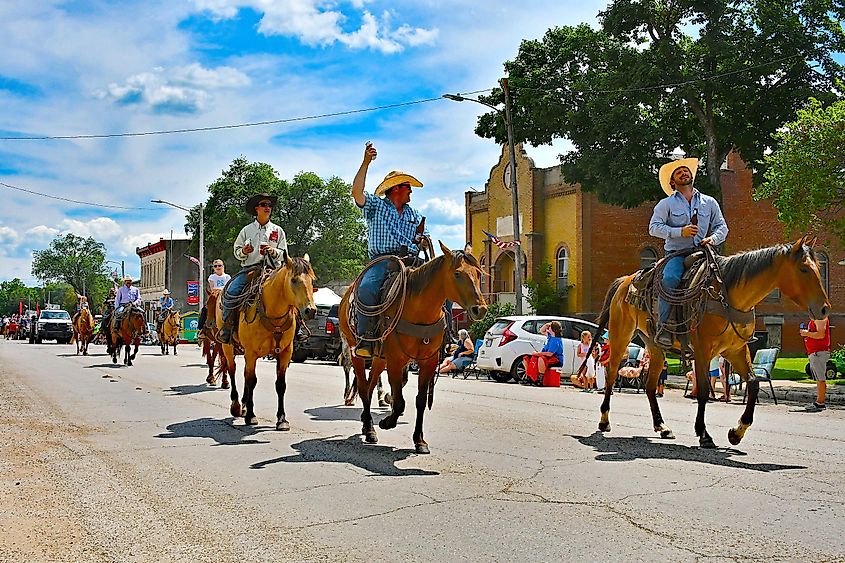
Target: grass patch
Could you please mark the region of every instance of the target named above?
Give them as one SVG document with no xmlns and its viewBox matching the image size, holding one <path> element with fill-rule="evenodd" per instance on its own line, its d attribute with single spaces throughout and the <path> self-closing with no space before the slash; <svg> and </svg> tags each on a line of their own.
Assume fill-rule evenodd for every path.
<svg viewBox="0 0 845 563">
<path fill-rule="evenodd" d="M 805 370 L 808 360 L 806 356 L 798 356 L 794 357 L 778 357 L 772 377 L 775 380 L 786 380 L 809 384 L 815 384 L 815 380 L 807 376 Z M 677 375 L 680 371 L 680 359 L 669 357 L 667 361 L 669 365 L 669 372 Z M 829 379 L 826 383 L 834 385 L 845 385 L 845 378 Z"/>
</svg>

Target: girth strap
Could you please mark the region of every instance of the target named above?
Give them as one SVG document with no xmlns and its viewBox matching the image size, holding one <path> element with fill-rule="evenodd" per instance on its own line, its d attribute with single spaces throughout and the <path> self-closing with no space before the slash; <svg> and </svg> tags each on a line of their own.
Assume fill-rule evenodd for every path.
<svg viewBox="0 0 845 563">
<path fill-rule="evenodd" d="M 746 325 L 755 323 L 755 309 L 753 308 L 749 311 L 742 311 L 734 308 L 729 305 L 727 307 L 717 300 L 709 297 L 706 301 L 705 312 L 723 317 L 735 324 Z"/>
<path fill-rule="evenodd" d="M 263 300 L 259 298 L 257 304 L 257 315 L 260 321 L 265 328 L 273 333 L 274 343 L 275 343 L 274 352 L 277 356 L 280 354 L 280 341 L 283 334 L 292 327 L 296 316 L 292 313 L 293 307 L 289 307 L 288 311 L 283 315 L 275 317 L 271 317 L 267 315 L 263 304 Z M 274 321 L 282 321 L 278 323 Z"/>
<path fill-rule="evenodd" d="M 426 325 L 411 323 L 403 319 L 399 319 L 396 330 L 400 333 L 412 337 L 424 339 L 430 339 L 442 334 L 446 327 L 445 316 L 441 315 L 439 319 L 435 323 Z"/>
</svg>

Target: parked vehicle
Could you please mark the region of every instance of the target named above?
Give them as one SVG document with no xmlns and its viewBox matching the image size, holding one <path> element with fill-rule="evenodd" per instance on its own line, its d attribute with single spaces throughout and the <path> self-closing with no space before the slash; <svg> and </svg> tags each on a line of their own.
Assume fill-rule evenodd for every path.
<svg viewBox="0 0 845 563">
<path fill-rule="evenodd" d="M 319 359 L 335 361 L 341 352 L 341 339 L 338 316 L 338 304 L 328 305 L 322 305 L 318 304 L 315 319 L 305 321 L 306 330 L 300 325 L 294 343 L 294 349 L 292 357 L 293 362 L 303 362 L 307 359 Z"/>
<path fill-rule="evenodd" d="M 535 352 L 541 351 L 546 341 L 546 336 L 539 333 L 540 328 L 548 322 L 557 321 L 561 323 L 563 340 L 564 360 L 563 365 L 558 367 L 563 378 L 576 373 L 583 359 L 577 357 L 576 351 L 582 331 L 587 330 L 594 335 L 598 327 L 595 323 L 572 317 L 542 316 L 510 316 L 497 319 L 485 335 L 477 357 L 477 367 L 482 370 L 486 370 L 493 379 L 500 382 L 506 382 L 511 379 L 522 381 L 525 377 L 523 363 L 523 358 Z"/>
<path fill-rule="evenodd" d="M 36 324 L 35 335 L 35 343 L 39 344 L 44 340 L 55 340 L 60 344 L 67 344 L 71 341 L 73 334 L 72 322 L 71 317 L 67 311 L 55 309 L 45 310 L 41 310 Z"/>
</svg>

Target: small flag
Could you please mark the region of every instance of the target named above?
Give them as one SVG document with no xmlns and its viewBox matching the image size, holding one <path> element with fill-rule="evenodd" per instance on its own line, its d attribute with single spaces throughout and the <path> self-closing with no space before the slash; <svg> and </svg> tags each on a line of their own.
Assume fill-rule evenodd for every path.
<svg viewBox="0 0 845 563">
<path fill-rule="evenodd" d="M 201 266 L 200 261 L 196 258 L 192 256 L 188 255 L 185 255 L 189 260 L 198 266 Z"/>
<path fill-rule="evenodd" d="M 520 240 L 506 241 L 508 242 L 502 241 L 494 235 L 486 231 L 482 231 L 490 238 L 492 243 L 498 247 L 502 249 L 512 248 L 513 247 L 521 244 Z"/>
<path fill-rule="evenodd" d="M 23 314 L 23 310 L 22 303 L 23 302 L 19 301 L 19 315 L 21 315 Z"/>
</svg>

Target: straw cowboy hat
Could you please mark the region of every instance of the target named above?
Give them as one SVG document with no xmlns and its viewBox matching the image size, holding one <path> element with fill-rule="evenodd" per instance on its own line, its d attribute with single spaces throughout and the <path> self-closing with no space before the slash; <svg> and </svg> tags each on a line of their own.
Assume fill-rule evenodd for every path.
<svg viewBox="0 0 845 563">
<path fill-rule="evenodd" d="M 382 196 L 386 191 L 395 186 L 400 184 L 407 183 L 414 187 L 420 188 L 424 185 L 413 176 L 402 171 L 395 170 L 388 173 L 376 189 L 374 194 L 377 196 Z"/>
<path fill-rule="evenodd" d="M 126 275 L 123 277 L 123 281 L 132 281 L 132 277 L 128 275 Z"/>
<path fill-rule="evenodd" d="M 171 292 L 167 289 L 164 289 L 162 293 L 165 295 L 170 295 Z"/>
<path fill-rule="evenodd" d="M 672 174 L 680 167 L 686 167 L 690 170 L 692 177 L 694 183 L 699 161 L 697 158 L 686 158 L 672 161 L 662 166 L 659 171 L 659 178 L 660 184 L 664 192 L 669 196 L 673 196 L 674 190 L 670 184 Z"/>
<path fill-rule="evenodd" d="M 258 203 L 264 199 L 270 200 L 271 204 L 275 207 L 277 202 L 278 197 L 276 196 L 265 193 L 260 193 L 250 197 L 245 204 L 245 209 L 249 214 L 253 215 L 257 215 L 255 208 L 257 207 Z"/>
</svg>

